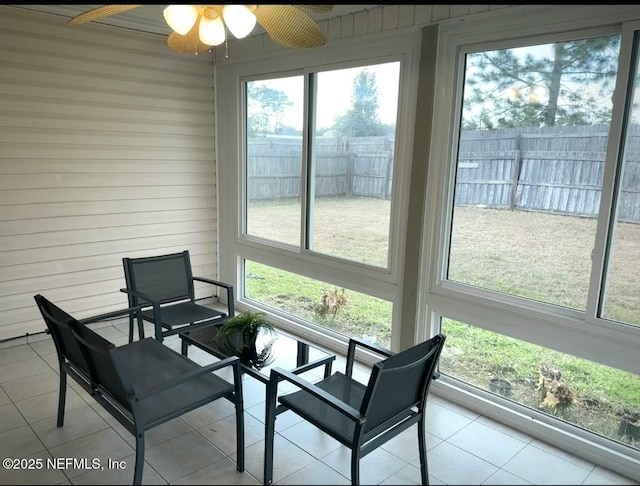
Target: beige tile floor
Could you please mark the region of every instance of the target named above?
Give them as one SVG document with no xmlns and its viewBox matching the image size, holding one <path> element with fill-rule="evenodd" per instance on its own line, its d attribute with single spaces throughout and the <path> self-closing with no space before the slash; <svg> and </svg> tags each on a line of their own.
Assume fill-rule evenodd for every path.
<svg viewBox="0 0 640 486">
<path fill-rule="evenodd" d="M 0 484 L 130 484 L 133 478 L 134 444 L 131 435 L 76 384 L 71 382 L 67 398 L 65 426 L 57 429 L 58 368 L 55 349 L 49 335 L 36 335 L 0 344 L 0 458 L 29 459 L 95 458 L 108 466 L 103 471 L 74 468 L 46 468 L 35 470 L 0 469 Z M 431 484 L 498 485 L 502 484 L 577 485 L 624 485 L 637 483 L 436 396 L 431 396 L 428 401 L 427 442 Z M 222 399 L 153 429 L 147 435 L 143 484 L 262 484 L 264 429 L 264 386 L 249 376 L 244 378 L 246 471 L 240 474 L 235 468 L 235 430 L 232 405 Z M 276 420 L 274 484 L 289 485 L 350 484 L 348 450 L 289 411 Z M 361 460 L 362 484 L 419 484 L 420 478 L 415 425 Z M 127 324 L 121 320 L 95 328 L 118 346 L 127 342 Z M 212 360 L 205 352 L 191 348 L 190 357 L 203 364 Z M 179 351 L 179 341 L 175 336 L 164 342 Z M 342 369 L 345 361 L 339 357 L 333 369 Z M 121 469 L 109 468 L 109 461 L 119 461 Z M 366 380 L 366 369 L 359 368 L 359 376 Z"/>
</svg>

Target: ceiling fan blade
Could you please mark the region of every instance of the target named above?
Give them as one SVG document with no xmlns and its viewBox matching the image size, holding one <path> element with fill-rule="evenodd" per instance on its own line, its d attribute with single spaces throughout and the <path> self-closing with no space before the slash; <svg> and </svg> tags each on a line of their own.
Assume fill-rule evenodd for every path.
<svg viewBox="0 0 640 486">
<path fill-rule="evenodd" d="M 74 17 L 68 21 L 68 25 L 77 25 L 97 20 L 106 17 L 111 16 L 143 6 L 144 5 L 107 5 L 105 6 L 99 7 L 85 12 L 79 15 Z"/>
<path fill-rule="evenodd" d="M 201 42 L 199 38 L 199 21 L 202 15 L 200 15 L 191 30 L 186 35 L 181 35 L 175 32 L 172 32 L 167 39 L 167 45 L 175 51 L 184 54 L 192 54 L 196 55 L 208 51 L 211 47 Z"/>
<path fill-rule="evenodd" d="M 291 5 L 274 5 L 264 4 L 258 6 L 255 12 L 257 21 L 264 29 L 273 40 L 286 47 L 295 48 L 309 48 L 321 46 L 325 44 L 327 40 L 325 34 L 319 26 L 310 16 L 299 9 Z"/>
<path fill-rule="evenodd" d="M 328 13 L 333 9 L 333 5 L 296 5 L 294 6 L 314 13 L 325 14 L 323 13 Z"/>
</svg>

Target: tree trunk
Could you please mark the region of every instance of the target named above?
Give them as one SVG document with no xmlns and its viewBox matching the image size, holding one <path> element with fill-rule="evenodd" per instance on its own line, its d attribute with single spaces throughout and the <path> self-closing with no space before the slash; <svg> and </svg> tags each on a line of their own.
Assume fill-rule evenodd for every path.
<svg viewBox="0 0 640 486">
<path fill-rule="evenodd" d="M 558 43 L 554 45 L 554 59 L 553 68 L 550 74 L 548 89 L 549 89 L 549 99 L 545 115 L 545 126 L 555 126 L 558 107 L 558 100 L 560 91 L 561 81 L 565 59 L 565 43 Z"/>
</svg>

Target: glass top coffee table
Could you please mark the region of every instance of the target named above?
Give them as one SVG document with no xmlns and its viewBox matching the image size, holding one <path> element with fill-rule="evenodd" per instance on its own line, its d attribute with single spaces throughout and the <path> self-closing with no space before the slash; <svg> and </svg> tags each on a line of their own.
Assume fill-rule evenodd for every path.
<svg viewBox="0 0 640 486">
<path fill-rule="evenodd" d="M 330 377 L 332 364 L 336 356 L 318 348 L 298 338 L 278 330 L 272 333 L 261 332 L 257 340 L 257 348 L 260 350 L 270 346 L 268 357 L 263 366 L 256 367 L 246 363 L 241 363 L 241 368 L 243 372 L 255 378 L 263 383 L 268 384 L 270 379 L 270 369 L 278 367 L 296 374 L 302 373 L 319 367 L 324 366 L 324 377 Z M 183 332 L 179 334 L 181 340 L 182 354 L 187 357 L 188 346 L 192 345 L 211 354 L 221 360 L 230 356 L 229 351 L 217 344 L 215 337 L 222 322 L 197 329 Z"/>
</svg>

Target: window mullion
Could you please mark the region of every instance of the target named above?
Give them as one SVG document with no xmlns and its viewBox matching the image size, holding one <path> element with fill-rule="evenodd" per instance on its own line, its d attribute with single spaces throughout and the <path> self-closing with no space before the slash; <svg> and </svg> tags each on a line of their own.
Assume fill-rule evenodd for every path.
<svg viewBox="0 0 640 486">
<path fill-rule="evenodd" d="M 313 165 L 313 147 L 312 136 L 314 128 L 314 118 L 316 99 L 316 81 L 314 73 L 305 72 L 304 93 L 304 100 L 303 137 L 301 187 L 302 203 L 300 246 L 301 251 L 309 250 L 313 236 L 313 211 L 315 188 L 315 173 Z"/>
<path fill-rule="evenodd" d="M 629 89 L 630 79 L 632 75 L 634 33 L 633 28 L 625 27 L 622 34 L 615 91 L 614 90 L 612 113 L 605 160 L 605 166 L 596 234 L 592 256 L 592 264 L 586 311 L 586 320 L 592 322 L 599 318 L 606 293 L 606 275 L 607 263 L 615 225 L 616 201 L 616 187 L 619 179 L 623 154 L 624 136 L 624 120 L 628 109 L 626 101 Z"/>
<path fill-rule="evenodd" d="M 441 286 L 443 282 L 448 281 L 448 270 L 451 239 L 451 235 L 453 224 L 453 212 L 455 201 L 455 191 L 461 124 L 462 110 L 466 63 L 466 53 L 460 52 L 457 57 L 458 65 L 455 71 L 455 95 L 453 109 L 454 116 L 453 120 L 449 163 L 446 175 L 445 185 L 446 191 L 446 198 L 444 205 L 446 212 L 443 216 L 440 246 L 441 250 L 438 254 L 434 256 L 436 263 L 435 268 L 439 269 L 436 276 L 435 285 Z"/>
</svg>

